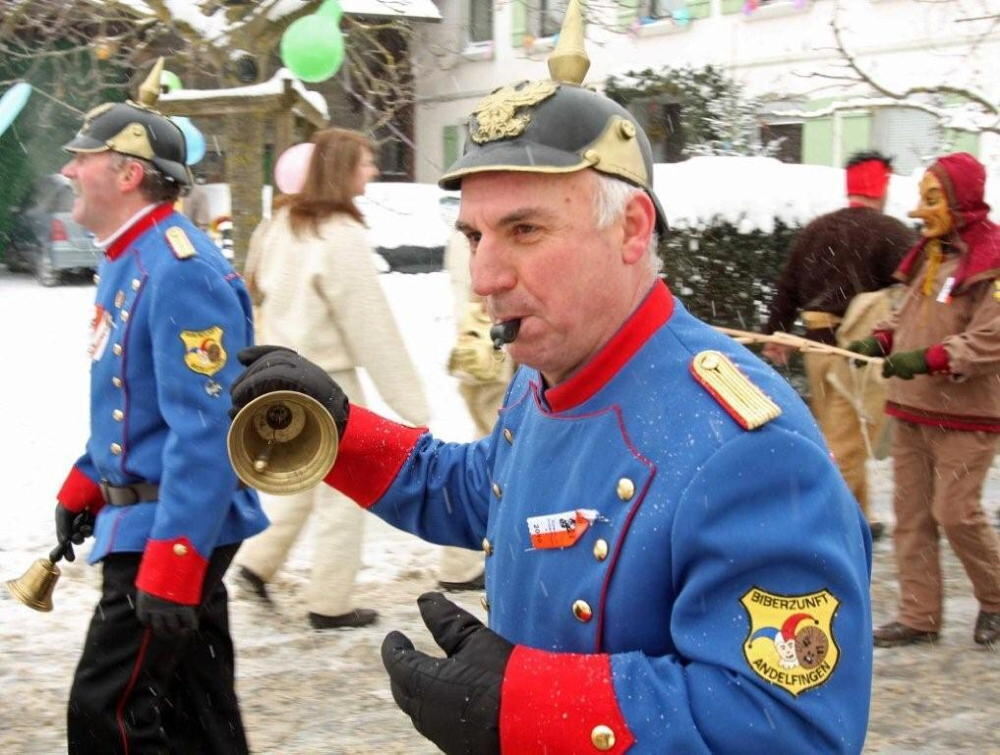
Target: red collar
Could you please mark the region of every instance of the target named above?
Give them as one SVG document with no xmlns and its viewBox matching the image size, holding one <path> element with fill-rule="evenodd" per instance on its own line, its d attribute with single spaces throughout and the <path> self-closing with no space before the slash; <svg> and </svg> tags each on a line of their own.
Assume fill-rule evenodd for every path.
<svg viewBox="0 0 1000 755">
<path fill-rule="evenodd" d="M 545 398 L 553 412 L 565 411 L 588 400 L 610 381 L 614 376 L 671 316 L 674 308 L 674 299 L 666 284 L 656 283 L 639 306 L 601 350 L 572 377 L 545 392 Z"/>
<path fill-rule="evenodd" d="M 151 227 L 167 217 L 174 211 L 173 203 L 162 203 L 138 220 L 109 246 L 104 253 L 106 258 L 111 262 L 122 255 L 135 240 Z"/>
</svg>

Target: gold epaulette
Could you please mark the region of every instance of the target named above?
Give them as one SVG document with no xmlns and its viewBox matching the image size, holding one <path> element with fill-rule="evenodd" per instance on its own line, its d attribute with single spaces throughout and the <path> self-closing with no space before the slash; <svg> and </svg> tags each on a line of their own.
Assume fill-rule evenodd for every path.
<svg viewBox="0 0 1000 755">
<path fill-rule="evenodd" d="M 167 240 L 176 258 L 183 260 L 195 256 L 197 252 L 194 246 L 184 230 L 178 226 L 173 226 L 168 229 L 165 234 Z"/>
<path fill-rule="evenodd" d="M 691 371 L 695 378 L 723 407 L 744 429 L 753 430 L 780 416 L 782 412 L 781 408 L 743 374 L 729 358 L 721 352 L 713 350 L 707 350 L 696 354 L 691 365 Z"/>
</svg>

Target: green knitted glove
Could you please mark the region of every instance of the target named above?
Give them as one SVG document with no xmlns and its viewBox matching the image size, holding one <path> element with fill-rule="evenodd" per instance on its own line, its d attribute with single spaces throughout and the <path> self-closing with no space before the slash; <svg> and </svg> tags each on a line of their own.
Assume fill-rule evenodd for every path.
<svg viewBox="0 0 1000 755">
<path fill-rule="evenodd" d="M 881 344 L 876 337 L 871 336 L 864 339 L 851 342 L 847 347 L 847 350 L 867 356 L 876 357 L 884 356 L 884 352 Z"/>
<path fill-rule="evenodd" d="M 895 353 L 886 357 L 883 363 L 882 374 L 884 378 L 895 377 L 905 380 L 913 379 L 916 375 L 930 373 L 926 358 L 926 350 L 919 349 L 910 351 Z"/>
</svg>

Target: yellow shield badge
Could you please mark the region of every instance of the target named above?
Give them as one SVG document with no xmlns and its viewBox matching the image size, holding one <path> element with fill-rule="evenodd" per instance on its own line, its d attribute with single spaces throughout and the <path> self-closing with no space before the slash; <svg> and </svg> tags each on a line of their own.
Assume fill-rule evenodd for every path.
<svg viewBox="0 0 1000 755">
<path fill-rule="evenodd" d="M 181 331 L 180 337 L 184 344 L 185 348 L 184 360 L 187 367 L 195 372 L 210 376 L 218 372 L 225 366 L 227 359 L 227 354 L 222 345 L 223 330 L 218 325 L 205 330 L 195 331 Z"/>
<path fill-rule="evenodd" d="M 795 696 L 824 683 L 836 668 L 839 658 L 839 650 L 834 637 L 832 626 L 840 601 L 827 590 L 801 595 L 785 595 L 773 593 L 754 586 L 739 599 L 749 617 L 750 627 L 743 648 L 744 655 L 752 670 L 766 681 L 782 688 Z"/>
</svg>

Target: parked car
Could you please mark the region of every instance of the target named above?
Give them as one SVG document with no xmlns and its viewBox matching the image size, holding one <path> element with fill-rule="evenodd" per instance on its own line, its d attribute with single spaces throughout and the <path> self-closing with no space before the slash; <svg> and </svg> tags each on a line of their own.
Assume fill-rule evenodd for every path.
<svg viewBox="0 0 1000 755">
<path fill-rule="evenodd" d="M 71 216 L 74 194 L 70 181 L 58 173 L 43 176 L 36 181 L 27 199 L 14 213 L 9 243 L 4 256 L 9 270 L 33 272 L 38 282 L 45 286 L 59 285 L 65 272 L 94 271 L 98 264 L 100 250 L 94 243 L 93 234 L 76 223 Z"/>
</svg>

